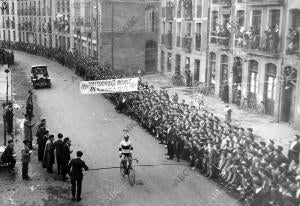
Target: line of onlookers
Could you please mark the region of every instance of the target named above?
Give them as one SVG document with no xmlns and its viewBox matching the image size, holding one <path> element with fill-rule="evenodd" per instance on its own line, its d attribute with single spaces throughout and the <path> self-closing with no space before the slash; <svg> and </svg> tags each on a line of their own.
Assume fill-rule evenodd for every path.
<svg viewBox="0 0 300 206">
<path fill-rule="evenodd" d="M 172 101 L 167 92 L 162 90 L 155 90 L 146 83 L 140 82 L 141 91 L 128 93 L 106 94 L 105 97 L 111 99 L 117 109 L 125 112 L 133 117 L 155 137 L 167 146 L 169 159 L 176 157 L 178 162 L 182 159 L 189 161 L 192 167 L 198 170 L 207 177 L 220 180 L 228 186 L 241 194 L 241 199 L 252 205 L 264 205 L 287 206 L 300 204 L 300 169 L 299 164 L 300 142 L 300 136 L 295 134 L 295 139 L 290 145 L 288 158 L 282 152 L 283 148 L 272 141 L 268 142 L 256 142 L 251 128 L 237 127 L 228 123 L 224 123 L 212 113 L 182 102 Z M 53 58 L 64 65 L 74 69 L 76 73 L 88 80 L 120 78 L 127 76 L 123 74 L 117 74 L 107 65 L 99 67 L 95 59 L 71 52 L 55 48 L 49 48 L 23 43 L 16 43 L 13 48 L 35 54 L 41 54 L 47 57 Z"/>
</svg>

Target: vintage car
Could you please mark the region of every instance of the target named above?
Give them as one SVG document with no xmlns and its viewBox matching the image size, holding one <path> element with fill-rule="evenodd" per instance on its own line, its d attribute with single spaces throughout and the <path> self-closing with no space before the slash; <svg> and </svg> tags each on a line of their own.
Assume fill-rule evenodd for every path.
<svg viewBox="0 0 300 206">
<path fill-rule="evenodd" d="M 37 66 L 32 66 L 31 71 L 31 81 L 33 85 L 34 88 L 42 87 L 46 87 L 50 88 L 51 86 L 51 80 L 50 80 L 46 65 L 35 65 Z"/>
</svg>

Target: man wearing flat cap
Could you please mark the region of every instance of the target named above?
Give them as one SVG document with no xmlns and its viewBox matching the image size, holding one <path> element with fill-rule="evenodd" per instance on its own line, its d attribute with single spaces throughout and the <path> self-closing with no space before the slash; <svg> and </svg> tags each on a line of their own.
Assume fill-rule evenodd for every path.
<svg viewBox="0 0 300 206">
<path fill-rule="evenodd" d="M 251 128 L 247 128 L 247 134 L 246 132 L 247 137 L 252 138 L 250 139 L 254 138 L 253 133 L 253 129 Z"/>
<path fill-rule="evenodd" d="M 289 163 L 293 161 L 297 164 L 299 164 L 299 160 L 300 146 L 300 136 L 295 134 L 294 139 L 291 143 L 289 147 L 288 156 Z"/>
<path fill-rule="evenodd" d="M 10 101 L 4 110 L 3 113 L 3 117 L 7 125 L 7 133 L 10 134 L 13 132 L 13 119 L 14 115 L 12 103 Z"/>
<path fill-rule="evenodd" d="M 71 160 L 69 164 L 68 165 L 68 173 L 70 174 L 72 187 L 72 200 L 75 201 L 75 195 L 77 201 L 81 201 L 81 190 L 82 186 L 83 174 L 82 172 L 84 168 L 84 170 L 88 170 L 88 166 L 85 163 L 81 158 L 83 155 L 84 154 L 80 151 L 77 151 L 76 156 L 77 154 L 77 158 Z"/>
<path fill-rule="evenodd" d="M 29 142 L 28 140 L 24 140 L 23 143 L 24 145 L 24 149 L 21 150 L 22 158 L 21 156 L 22 168 L 22 178 L 25 180 L 30 180 L 33 179 L 28 176 L 28 166 L 30 161 L 31 151 L 29 149 L 28 144 L 29 146 Z"/>
<path fill-rule="evenodd" d="M 285 163 L 287 164 L 288 163 L 288 159 L 286 158 L 284 154 L 282 154 L 283 148 L 282 146 L 276 146 L 278 147 L 274 150 L 276 151 L 275 159 L 280 166 L 282 164 Z"/>
<path fill-rule="evenodd" d="M 33 116 L 33 107 L 32 94 L 32 90 L 29 90 L 28 93 L 28 95 L 26 103 L 26 113 L 30 119 L 30 121 Z"/>
<path fill-rule="evenodd" d="M 27 140 L 29 144 L 29 148 L 32 149 L 32 143 L 33 139 L 32 134 L 32 127 L 37 123 L 31 123 L 31 122 L 30 118 L 28 114 L 25 114 L 25 120 L 23 126 L 24 124 L 24 140 Z"/>
<path fill-rule="evenodd" d="M 65 137 L 67 138 L 64 138 L 63 143 L 64 141 L 64 144 L 62 148 L 62 154 L 61 158 L 62 162 L 62 180 L 65 181 L 69 178 L 66 177 L 68 170 L 68 164 L 71 159 L 71 156 L 70 156 L 72 152 L 71 148 L 70 150 L 71 145 L 71 141 L 69 137 Z"/>
</svg>

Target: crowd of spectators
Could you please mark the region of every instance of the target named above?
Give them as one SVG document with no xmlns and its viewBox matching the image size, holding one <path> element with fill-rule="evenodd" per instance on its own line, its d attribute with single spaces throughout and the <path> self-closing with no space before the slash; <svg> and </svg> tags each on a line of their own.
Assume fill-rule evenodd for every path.
<svg viewBox="0 0 300 206">
<path fill-rule="evenodd" d="M 156 90 L 145 82 L 140 81 L 138 92 L 106 94 L 104 96 L 116 104 L 116 109 L 129 115 L 136 120 L 156 138 L 163 144 L 167 145 L 169 159 L 183 160 L 188 161 L 193 168 L 209 178 L 221 181 L 241 195 L 241 200 L 252 206 L 260 205 L 289 206 L 300 204 L 300 169 L 299 164 L 300 142 L 300 136 L 296 135 L 290 146 L 288 156 L 283 154 L 283 148 L 271 140 L 267 142 L 263 141 L 257 142 L 253 134 L 253 129 L 234 126 L 227 122 L 223 122 L 211 112 L 185 103 L 186 101 L 178 102 L 178 98 L 171 98 L 165 90 Z M 44 47 L 21 43 L 16 43 L 14 48 L 35 54 L 41 54 L 55 59 L 62 64 L 74 69 L 78 74 L 87 80 L 121 78 L 126 76 L 116 73 L 107 66 L 99 66 L 96 60 L 65 50 Z M 38 53 L 36 50 L 44 51 Z"/>
</svg>

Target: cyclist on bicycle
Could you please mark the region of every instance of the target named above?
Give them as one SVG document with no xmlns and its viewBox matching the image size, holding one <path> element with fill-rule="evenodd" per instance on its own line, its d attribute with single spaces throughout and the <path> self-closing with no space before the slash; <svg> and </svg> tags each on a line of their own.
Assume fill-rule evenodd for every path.
<svg viewBox="0 0 300 206">
<path fill-rule="evenodd" d="M 124 141 L 123 139 L 120 143 L 119 151 L 119 155 L 122 160 L 121 161 L 123 164 L 124 168 L 126 168 L 126 170 L 130 169 L 132 164 L 132 153 L 133 149 L 131 141 L 129 139 L 129 135 L 125 134 L 124 137 Z M 126 166 L 126 159 L 127 159 L 129 164 L 127 168 Z"/>
</svg>

